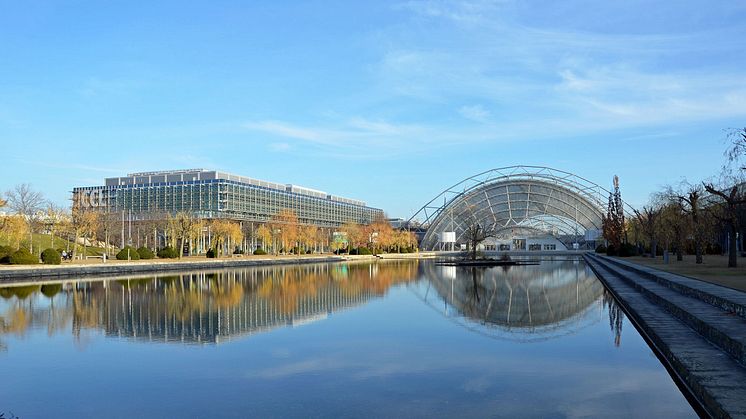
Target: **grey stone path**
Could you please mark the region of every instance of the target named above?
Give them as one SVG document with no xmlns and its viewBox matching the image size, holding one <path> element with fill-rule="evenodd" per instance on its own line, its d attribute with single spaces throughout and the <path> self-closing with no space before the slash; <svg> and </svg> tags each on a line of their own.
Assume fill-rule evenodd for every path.
<svg viewBox="0 0 746 419">
<path fill-rule="evenodd" d="M 745 313 L 746 293 L 614 259 L 587 254 L 586 259 L 590 266 L 621 303 L 634 322 L 706 411 L 715 417 L 746 417 L 746 322 Z"/>
</svg>

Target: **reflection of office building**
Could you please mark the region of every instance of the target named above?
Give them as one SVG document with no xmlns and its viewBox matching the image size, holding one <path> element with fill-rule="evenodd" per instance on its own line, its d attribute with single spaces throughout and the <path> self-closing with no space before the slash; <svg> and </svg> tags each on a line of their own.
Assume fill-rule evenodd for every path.
<svg viewBox="0 0 746 419">
<path fill-rule="evenodd" d="M 313 293 L 298 292 L 285 289 L 268 294 L 262 293 L 261 288 L 272 279 L 260 274 L 252 278 L 251 272 L 238 272 L 230 279 L 220 274 L 215 279 L 205 273 L 178 277 L 178 290 L 174 291 L 177 283 L 157 280 L 145 285 L 118 286 L 112 284 L 104 288 L 102 283 L 96 283 L 88 294 L 109 303 L 104 305 L 91 303 L 91 307 L 96 307 L 103 328 L 108 336 L 124 337 L 150 341 L 194 343 L 217 343 L 286 326 L 297 326 L 324 319 L 331 313 L 362 304 L 375 296 L 373 292 L 366 290 L 353 294 L 345 292 L 330 282 L 316 286 Z M 187 287 L 181 292 L 182 285 Z"/>
<path fill-rule="evenodd" d="M 155 278 L 151 277 L 127 278 L 95 282 L 70 282 L 52 290 L 37 286 L 0 288 L 0 336 L 14 330 L 21 334 L 27 328 L 47 327 L 50 333 L 72 330 L 76 336 L 88 330 L 103 330 L 108 337 L 120 337 L 150 342 L 199 343 L 217 343 L 282 327 L 300 326 L 325 319 L 334 312 L 361 305 L 386 293 L 390 286 L 413 279 L 417 273 L 418 261 L 401 261 L 375 264 L 323 264 L 248 268 L 214 272 L 199 272 Z M 9 314 L 16 314 L 20 322 L 14 322 Z"/>
<path fill-rule="evenodd" d="M 73 200 L 75 205 L 81 208 L 113 212 L 131 212 L 136 219 L 160 218 L 165 213 L 188 212 L 199 218 L 211 219 L 222 218 L 255 222 L 268 221 L 281 210 L 290 209 L 296 213 L 301 223 L 330 227 L 335 227 L 347 222 L 366 224 L 383 214 L 382 210 L 369 207 L 362 201 L 340 197 L 323 192 L 295 185 L 274 183 L 216 171 L 195 169 L 168 171 L 133 173 L 124 177 L 106 178 L 104 186 L 78 187 L 73 189 Z"/>
</svg>

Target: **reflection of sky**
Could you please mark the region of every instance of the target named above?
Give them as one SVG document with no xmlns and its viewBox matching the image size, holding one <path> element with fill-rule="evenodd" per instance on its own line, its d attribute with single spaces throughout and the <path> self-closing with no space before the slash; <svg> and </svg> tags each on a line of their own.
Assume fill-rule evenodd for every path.
<svg viewBox="0 0 746 419">
<path fill-rule="evenodd" d="M 48 336 L 46 330 L 32 329 L 24 336 L 6 335 L 7 351 L 0 354 L 0 363 L 5 379 L 0 380 L 0 412 L 10 411 L 24 418 L 56 416 L 135 417 L 248 417 L 332 417 L 451 416 L 474 417 L 680 417 L 693 416 L 691 409 L 656 358 L 632 326 L 625 319 L 620 347 L 616 347 L 607 321 L 599 321 L 573 334 L 546 341 L 523 343 L 491 339 L 464 329 L 422 303 L 413 291 L 420 283 L 395 286 L 384 297 L 299 328 L 283 328 L 216 346 L 154 345 L 107 337 L 97 330 L 88 330 L 76 340 L 69 332 Z M 589 309 L 591 316 L 605 317 L 605 308 L 598 300 Z"/>
</svg>

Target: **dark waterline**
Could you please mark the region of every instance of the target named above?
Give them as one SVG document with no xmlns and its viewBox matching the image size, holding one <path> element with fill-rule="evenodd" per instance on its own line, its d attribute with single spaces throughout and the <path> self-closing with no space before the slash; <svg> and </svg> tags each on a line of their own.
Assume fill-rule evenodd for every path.
<svg viewBox="0 0 746 419">
<path fill-rule="evenodd" d="M 661 364 L 582 260 L 545 260 L 539 265 L 479 269 L 442 266 L 420 261 L 268 267 L 101 281 L 90 280 L 0 289 L 0 413 L 25 417 L 505 417 L 692 417 L 696 415 Z"/>
</svg>

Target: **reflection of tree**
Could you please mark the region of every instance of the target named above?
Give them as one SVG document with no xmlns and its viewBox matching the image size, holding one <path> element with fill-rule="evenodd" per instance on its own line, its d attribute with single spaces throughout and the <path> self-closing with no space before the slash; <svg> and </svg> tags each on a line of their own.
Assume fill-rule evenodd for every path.
<svg viewBox="0 0 746 419">
<path fill-rule="evenodd" d="M 212 289 L 212 296 L 217 306 L 223 308 L 227 308 L 234 307 L 240 304 L 243 298 L 244 292 L 243 288 L 240 283 L 225 281 L 223 282 L 217 282 Z"/>
<path fill-rule="evenodd" d="M 621 336 L 624 318 L 624 314 L 621 308 L 614 298 L 611 293 L 604 289 L 603 298 L 603 306 L 608 308 L 610 329 L 615 334 L 614 342 L 616 347 L 619 347 L 621 342 Z"/>
<path fill-rule="evenodd" d="M 0 310 L 5 306 L 18 310 L 0 316 L 0 334 L 46 326 L 49 334 L 71 326 L 76 343 L 84 341 L 86 329 L 103 330 L 108 336 L 129 337 L 154 341 L 217 342 L 231 336 L 252 333 L 324 316 L 331 312 L 362 303 L 374 296 L 385 294 L 390 287 L 417 278 L 418 261 L 394 261 L 369 264 L 322 264 L 295 266 L 275 266 L 229 270 L 208 273 L 192 272 L 158 278 L 131 278 L 94 282 L 69 282 L 64 285 L 48 284 L 31 288 L 17 287 L 0 288 Z M 35 307 L 34 300 L 49 302 Z"/>
<path fill-rule="evenodd" d="M 166 311 L 169 316 L 183 321 L 191 317 L 194 314 L 204 311 L 205 303 L 202 293 L 199 289 L 185 289 L 174 286 L 168 286 L 165 291 Z"/>
<path fill-rule="evenodd" d="M 82 328 L 94 328 L 100 323 L 99 318 L 99 304 L 96 297 L 83 290 L 74 290 L 72 295 L 73 307 L 73 334 L 78 337 Z"/>
<path fill-rule="evenodd" d="M 333 272 L 332 276 L 336 281 L 339 287 L 348 295 L 357 295 L 367 292 L 371 292 L 377 295 L 384 295 L 393 286 L 413 280 L 417 277 L 418 267 L 418 262 L 416 261 L 394 261 L 377 264 L 359 264 L 339 265 L 340 269 Z"/>
<path fill-rule="evenodd" d="M 0 316 L 0 332 L 6 334 L 15 334 L 20 336 L 24 335 L 30 323 L 30 315 L 25 308 L 20 307 L 16 307 L 9 310 L 2 316 Z"/>
</svg>

